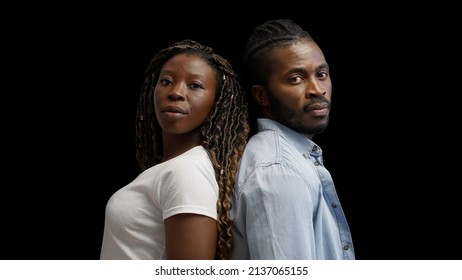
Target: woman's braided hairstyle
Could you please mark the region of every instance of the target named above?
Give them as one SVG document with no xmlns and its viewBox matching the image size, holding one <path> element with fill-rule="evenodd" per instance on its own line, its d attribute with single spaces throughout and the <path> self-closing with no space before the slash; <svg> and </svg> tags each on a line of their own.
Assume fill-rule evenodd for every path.
<svg viewBox="0 0 462 280">
<path fill-rule="evenodd" d="M 249 130 L 247 106 L 245 98 L 237 76 L 230 63 L 218 54 L 214 53 L 212 48 L 191 40 L 184 40 L 175 43 L 157 53 L 150 62 L 145 74 L 145 80 L 142 87 L 136 114 L 136 158 L 141 172 L 161 162 L 163 147 L 161 132 L 155 113 L 153 98 L 155 84 L 157 83 L 161 67 L 167 60 L 176 55 L 183 53 L 193 54 L 205 60 L 216 72 L 217 83 L 216 102 L 209 115 L 201 127 L 202 139 L 202 145 L 208 153 L 214 168 L 219 188 L 219 198 L 217 203 L 218 221 L 217 259 L 226 259 L 232 244 L 232 222 L 230 214 L 231 200 L 239 158 L 242 154 L 248 139 Z"/>
</svg>

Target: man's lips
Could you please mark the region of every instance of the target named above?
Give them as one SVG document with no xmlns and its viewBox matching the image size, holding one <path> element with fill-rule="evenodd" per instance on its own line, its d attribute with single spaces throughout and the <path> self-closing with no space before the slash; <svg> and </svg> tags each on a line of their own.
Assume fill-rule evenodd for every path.
<svg viewBox="0 0 462 280">
<path fill-rule="evenodd" d="M 314 104 L 310 104 L 312 105 L 308 106 L 307 111 L 318 110 L 328 109 L 329 107 L 328 103 L 316 103 Z"/>
<path fill-rule="evenodd" d="M 308 106 L 308 107 L 305 111 L 309 113 L 314 117 L 322 117 L 327 115 L 329 110 L 329 104 L 327 103 L 318 103 Z"/>
</svg>

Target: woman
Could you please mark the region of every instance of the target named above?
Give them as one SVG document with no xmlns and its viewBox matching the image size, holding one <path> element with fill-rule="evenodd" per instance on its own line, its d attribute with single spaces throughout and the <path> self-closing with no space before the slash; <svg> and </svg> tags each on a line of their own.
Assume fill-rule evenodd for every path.
<svg viewBox="0 0 462 280">
<path fill-rule="evenodd" d="M 232 242 L 231 199 L 238 161 L 245 147 L 249 130 L 245 100 L 235 72 L 227 61 L 210 48 L 192 40 L 182 40 L 159 52 L 150 62 L 139 101 L 136 118 L 137 161 L 142 171 L 136 179 L 115 193 L 108 201 L 101 255 L 101 259 L 226 259 Z"/>
</svg>

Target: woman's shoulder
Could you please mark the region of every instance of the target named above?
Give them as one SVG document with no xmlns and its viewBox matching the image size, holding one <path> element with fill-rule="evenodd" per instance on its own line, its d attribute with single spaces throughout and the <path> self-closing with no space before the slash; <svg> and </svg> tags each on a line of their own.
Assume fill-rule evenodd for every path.
<svg viewBox="0 0 462 280">
<path fill-rule="evenodd" d="M 195 172 L 195 170 L 200 169 L 213 170 L 212 162 L 211 161 L 206 150 L 201 146 L 196 146 L 172 159 L 161 164 L 163 168 L 169 169 L 180 170 L 186 173 Z"/>
</svg>

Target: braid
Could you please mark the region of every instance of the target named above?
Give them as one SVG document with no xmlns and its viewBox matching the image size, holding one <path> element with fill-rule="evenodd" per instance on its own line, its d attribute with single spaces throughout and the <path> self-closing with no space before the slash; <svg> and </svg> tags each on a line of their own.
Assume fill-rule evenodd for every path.
<svg viewBox="0 0 462 280">
<path fill-rule="evenodd" d="M 231 201 L 238 161 L 246 145 L 249 131 L 247 111 L 247 106 L 236 74 L 228 61 L 218 55 L 214 54 L 210 60 L 218 70 L 218 86 L 219 90 L 215 106 L 205 123 L 202 129 L 202 134 L 204 137 L 203 147 L 208 151 L 215 169 L 217 180 L 219 187 L 219 199 L 217 203 L 218 219 L 218 234 L 217 259 L 226 259 L 232 244 L 232 222 L 230 213 L 231 207 Z"/>
<path fill-rule="evenodd" d="M 251 86 L 256 84 L 265 85 L 265 77 L 271 73 L 270 51 L 275 48 L 286 47 L 300 41 L 307 40 L 313 40 L 310 34 L 290 19 L 278 19 L 276 20 L 269 20 L 254 28 L 247 41 L 243 55 L 242 68 L 242 80 L 249 106 L 249 111 L 251 123 L 251 134 L 256 133 L 256 119 L 260 110 L 253 98 L 251 92 Z"/>
<path fill-rule="evenodd" d="M 162 141 L 160 127 L 154 112 L 153 97 L 154 87 L 163 64 L 174 55 L 181 53 L 189 53 L 197 55 L 202 58 L 217 71 L 217 88 L 215 105 L 201 128 L 203 143 L 202 145 L 208 153 L 213 165 L 219 189 L 219 197 L 217 203 L 218 220 L 217 259 L 226 259 L 232 244 L 232 222 L 230 212 L 232 195 L 238 162 L 247 142 L 249 131 L 247 105 L 237 76 L 229 62 L 218 54 L 213 53 L 213 49 L 191 40 L 184 40 L 174 44 L 158 53 L 151 61 L 147 70 L 139 101 L 136 117 L 136 135 L 137 151 L 136 156 L 140 168 L 144 170 L 160 162 L 163 152 Z"/>
</svg>

